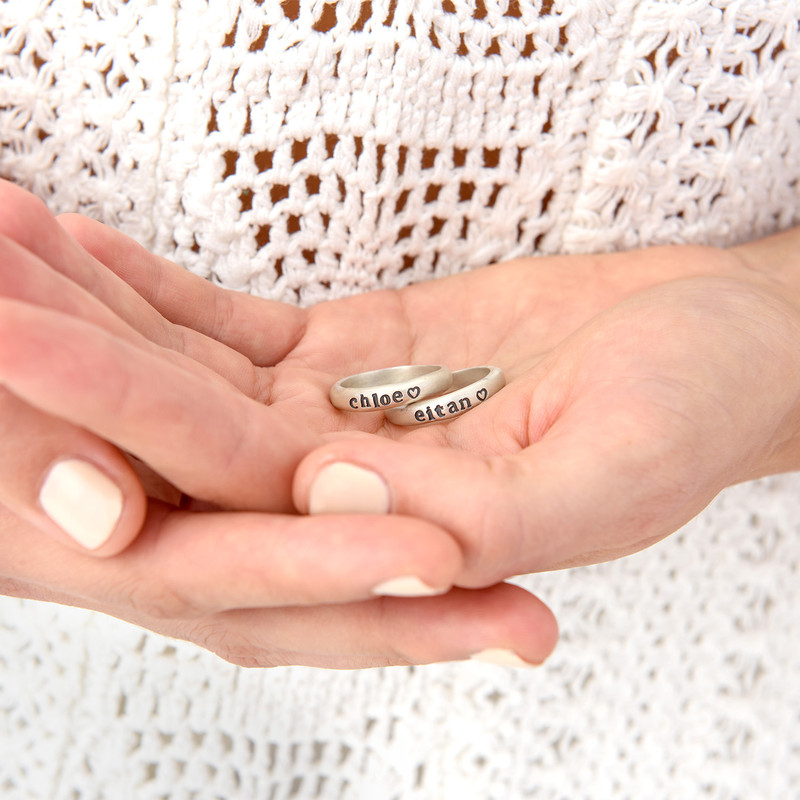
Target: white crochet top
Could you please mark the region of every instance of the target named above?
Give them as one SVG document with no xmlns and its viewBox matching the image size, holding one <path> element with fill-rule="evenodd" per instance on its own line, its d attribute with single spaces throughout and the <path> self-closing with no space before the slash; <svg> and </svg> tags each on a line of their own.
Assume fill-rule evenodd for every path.
<svg viewBox="0 0 800 800">
<path fill-rule="evenodd" d="M 152 249 L 223 285 L 304 305 L 380 287 L 397 287 L 520 255 L 623 249 L 669 242 L 729 244 L 800 223 L 800 4 L 786 0 L 123 0 L 4 0 L 0 5 L 0 173 L 44 197 L 54 211 L 80 210 L 118 227 Z M 786 800 L 800 795 L 800 475 L 787 475 L 731 489 L 687 528 L 648 551 L 615 563 L 522 579 L 556 610 L 563 635 L 554 657 L 540 670 L 516 671 L 469 663 L 342 673 L 308 670 L 244 671 L 198 649 L 89 612 L 8 599 L 0 601 L 0 792 L 8 800 L 172 799 L 367 800 L 592 800 L 632 798 Z"/>
</svg>

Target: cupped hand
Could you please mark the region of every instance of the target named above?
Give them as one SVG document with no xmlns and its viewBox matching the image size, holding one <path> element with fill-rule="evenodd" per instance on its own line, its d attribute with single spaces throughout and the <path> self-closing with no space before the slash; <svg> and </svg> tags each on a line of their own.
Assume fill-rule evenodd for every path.
<svg viewBox="0 0 800 800">
<path fill-rule="evenodd" d="M 374 292 L 317 306 L 286 321 L 283 342 L 290 343 L 265 370 L 271 408 L 304 429 L 324 435 L 330 442 L 305 458 L 295 476 L 295 503 L 302 512 L 377 512 L 429 521 L 456 540 L 465 560 L 453 583 L 463 587 L 484 587 L 515 574 L 611 559 L 638 550 L 668 535 L 694 516 L 722 489 L 735 482 L 797 466 L 800 325 L 792 260 L 798 234 L 793 232 L 733 250 L 699 247 L 666 247 L 615 255 L 525 259 L 395 291 Z M 407 429 L 389 423 L 382 412 L 347 412 L 331 407 L 327 390 L 340 377 L 389 365 L 442 363 L 454 369 L 493 363 L 504 369 L 509 385 L 477 408 L 453 420 Z M 169 318 L 223 340 L 263 364 L 260 319 L 273 305 L 250 298 L 227 296 L 224 331 L 194 302 L 154 294 L 155 276 L 141 267 L 147 257 L 120 248 L 111 230 L 84 222 L 78 239 Z M 350 518 L 352 526 L 379 533 L 387 517 Z"/>
<path fill-rule="evenodd" d="M 294 663 L 333 667 L 356 667 L 460 659 L 498 647 L 519 650 L 530 663 L 541 662 L 555 645 L 556 630 L 552 614 L 537 599 L 514 586 L 498 586 L 483 592 L 452 591 L 444 597 L 396 598 L 409 592 L 407 575 L 421 576 L 426 595 L 446 592 L 461 569 L 461 550 L 448 534 L 423 521 L 397 519 L 384 527 L 378 549 L 371 532 L 342 518 L 332 523 L 292 514 L 291 481 L 298 460 L 323 442 L 323 427 L 301 424 L 269 401 L 273 380 L 271 364 L 292 348 L 305 314 L 289 307 L 222 292 L 147 253 L 125 237 L 76 216 L 56 222 L 41 203 L 16 187 L 0 182 L 0 368 L 3 450 L 0 464 L 0 592 L 99 610 L 163 633 L 193 641 L 239 664 L 265 666 Z M 106 253 L 108 262 L 131 269 L 130 283 L 144 282 L 152 304 L 76 243 L 69 230 Z"/>
<path fill-rule="evenodd" d="M 377 292 L 317 306 L 288 321 L 283 341 L 291 344 L 266 369 L 270 406 L 305 429 L 323 434 L 330 443 L 307 456 L 296 473 L 294 492 L 298 509 L 315 511 L 323 525 L 346 525 L 371 537 L 378 553 L 391 526 L 428 522 L 458 545 L 463 561 L 452 583 L 463 588 L 487 587 L 514 574 L 613 558 L 642 548 L 673 531 L 703 508 L 722 487 L 750 477 L 792 467 L 796 455 L 798 322 L 796 306 L 786 300 L 775 256 L 794 249 L 782 239 L 740 252 L 696 247 L 671 247 L 611 256 L 526 259 L 394 292 Z M 452 421 L 408 429 L 391 425 L 382 414 L 336 411 L 328 402 L 329 385 L 344 375 L 403 363 L 443 363 L 454 369 L 487 363 L 502 366 L 510 384 L 480 407 Z M 172 320 L 208 333 L 262 364 L 259 315 L 268 316 L 271 303 L 226 295 L 221 316 L 197 312 L 210 304 L 186 301 L 197 289 L 186 275 L 186 296 L 158 296 L 144 254 L 120 248 L 113 231 L 80 221 L 79 240 Z M 428 577 L 408 571 L 405 585 L 425 592 Z M 500 636 L 505 648 L 525 653 L 526 642 Z M 443 609 L 444 598 L 429 598 L 428 609 Z M 229 323 L 223 329 L 213 321 L 220 316 Z M 467 594 L 478 603 L 482 592 Z"/>
<path fill-rule="evenodd" d="M 103 373 L 111 361 L 135 366 L 125 385 L 146 384 L 152 362 L 138 363 L 144 351 L 163 361 L 148 408 L 192 419 L 180 446 L 165 447 L 163 419 L 156 414 L 142 450 L 142 404 L 132 403 L 128 437 L 95 421 L 115 418 L 102 408 L 86 413 L 86 369 L 27 370 L 13 357 L 3 358 L 4 381 L 19 402 L 135 454 L 153 466 L 161 486 L 148 500 L 146 521 L 134 545 L 102 563 L 76 552 L 60 563 L 41 542 L 7 572 L 6 591 L 92 607 L 204 645 L 238 663 L 361 666 L 464 658 L 481 650 L 518 652 L 528 663 L 542 661 L 556 641 L 553 617 L 536 599 L 516 587 L 495 583 L 512 574 L 617 556 L 663 536 L 702 507 L 722 486 L 774 465 L 789 433 L 792 386 L 775 372 L 797 370 L 790 347 L 796 340 L 794 313 L 738 255 L 704 248 L 668 248 L 618 256 L 525 260 L 395 292 L 377 292 L 303 311 L 219 290 L 152 255 L 117 233 L 77 216 L 60 220 L 82 245 L 79 259 L 63 258 L 64 242 L 48 252 L 44 236 L 20 244 L 103 306 L 65 306 L 60 292 L 43 304 L 40 290 L 8 302 L 13 313 L 60 314 L 51 335 L 62 336 L 73 361 Z M 328 401 L 329 386 L 342 375 L 401 363 L 445 363 L 453 369 L 492 362 L 505 369 L 510 385 L 480 407 L 453 421 L 409 430 L 390 425 L 381 415 L 335 411 Z M 751 379 L 741 365 L 767 356 L 780 366 L 757 375 L 769 401 L 757 413 L 731 407 L 731 422 L 745 431 L 723 454 L 721 426 L 703 429 L 702 419 L 722 420 L 714 398 Z M 311 449 L 294 476 L 294 499 L 299 510 L 336 511 L 387 511 L 391 514 L 248 515 L 241 509 L 286 508 L 293 465 Z M 211 420 L 223 423 L 213 441 L 225 452 L 226 475 L 209 473 L 206 446 L 195 433 Z M 18 515 L 10 515 L 3 553 L 15 553 L 30 534 Z M 211 503 L 218 510 L 192 514 L 158 502 L 167 486 L 191 508 Z M 41 317 L 15 318 L 14 332 L 36 339 Z M 98 328 L 111 334 L 113 359 L 91 347 Z M 671 336 L 677 323 L 681 334 L 654 360 L 651 343 Z M 435 594 L 458 586 L 442 596 L 358 600 L 378 594 Z M 709 446 L 706 473 L 685 454 Z M 279 463 L 265 501 L 258 477 Z M 185 391 L 184 376 L 199 378 L 195 390 Z M 41 337 L 31 350 L 38 359 L 46 349 Z M 679 364 L 694 364 L 680 375 L 665 368 Z M 249 411 L 229 405 L 232 391 Z M 718 369 L 692 371 L 706 361 Z M 344 462 L 357 470 L 329 469 Z"/>
<path fill-rule="evenodd" d="M 469 587 L 486 586 L 511 575 L 607 560 L 639 550 L 672 533 L 703 509 L 720 490 L 736 482 L 798 466 L 800 419 L 800 313 L 788 288 L 739 252 L 679 247 L 593 258 L 549 259 L 498 266 L 387 296 L 369 296 L 319 310 L 320 330 L 327 330 L 326 342 L 313 342 L 313 324 L 298 351 L 309 364 L 315 352 L 324 351 L 318 370 L 352 352 L 361 355 L 338 368 L 344 373 L 384 362 L 445 363 L 454 368 L 495 363 L 506 371 L 508 386 L 461 417 L 407 431 L 375 417 L 340 411 L 341 425 L 371 430 L 372 437 L 342 438 L 311 454 L 299 468 L 294 488 L 298 507 L 318 513 L 376 509 L 431 522 L 452 535 L 464 552 L 464 568 L 455 583 Z"/>
</svg>

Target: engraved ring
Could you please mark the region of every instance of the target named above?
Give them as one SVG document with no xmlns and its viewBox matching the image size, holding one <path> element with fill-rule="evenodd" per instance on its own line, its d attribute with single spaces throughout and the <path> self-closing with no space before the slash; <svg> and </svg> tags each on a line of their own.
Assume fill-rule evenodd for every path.
<svg viewBox="0 0 800 800">
<path fill-rule="evenodd" d="M 361 373 L 341 379 L 334 384 L 330 391 L 330 399 L 333 405 L 340 409 L 354 411 L 370 411 L 390 409 L 445 391 L 451 386 L 452 378 L 450 370 L 443 366 L 433 365 L 414 365 L 393 367 Z"/>
<path fill-rule="evenodd" d="M 451 419 L 479 405 L 489 397 L 497 393 L 505 384 L 505 378 L 501 369 L 493 366 L 480 366 L 455 371 L 452 375 L 452 384 L 446 393 L 409 404 L 405 406 L 387 411 L 386 418 L 396 425 L 414 425 Z"/>
</svg>

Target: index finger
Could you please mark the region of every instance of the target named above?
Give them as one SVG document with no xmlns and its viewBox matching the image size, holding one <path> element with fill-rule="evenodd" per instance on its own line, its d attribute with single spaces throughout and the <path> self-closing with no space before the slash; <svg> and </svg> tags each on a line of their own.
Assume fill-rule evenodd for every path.
<svg viewBox="0 0 800 800">
<path fill-rule="evenodd" d="M 16 301 L 0 299 L 0 382 L 21 399 L 40 410 L 84 428 L 141 459 L 185 494 L 230 508 L 278 511 L 293 510 L 290 491 L 292 472 L 302 456 L 321 442 L 320 437 L 287 421 L 279 412 L 254 400 L 223 382 L 210 370 L 206 380 L 199 369 L 184 369 L 153 351 L 146 351 L 81 319 Z"/>
<path fill-rule="evenodd" d="M 224 344 L 247 357 L 257 366 L 271 366 L 285 357 L 302 337 L 305 323 L 305 311 L 289 304 L 271 301 L 216 286 L 168 260 L 151 253 L 132 239 L 109 227 L 88 218 L 77 215 L 62 215 L 57 220 L 80 244 L 84 249 L 132 288 L 166 319 Z"/>
</svg>

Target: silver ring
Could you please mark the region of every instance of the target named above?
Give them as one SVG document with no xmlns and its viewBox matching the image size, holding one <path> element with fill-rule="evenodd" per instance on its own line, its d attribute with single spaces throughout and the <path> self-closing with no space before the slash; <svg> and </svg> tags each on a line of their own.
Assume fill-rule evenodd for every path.
<svg viewBox="0 0 800 800">
<path fill-rule="evenodd" d="M 452 375 L 453 384 L 446 393 L 390 410 L 386 414 L 387 419 L 397 425 L 415 425 L 446 420 L 457 416 L 479 405 L 489 397 L 497 393 L 505 384 L 505 378 L 501 369 L 493 366 L 479 366 L 456 371 Z"/>
<path fill-rule="evenodd" d="M 451 385 L 452 377 L 450 370 L 443 366 L 433 365 L 412 365 L 393 367 L 358 374 L 338 380 L 330 390 L 330 401 L 336 408 L 352 411 L 370 411 L 391 409 L 444 391 Z"/>
</svg>

